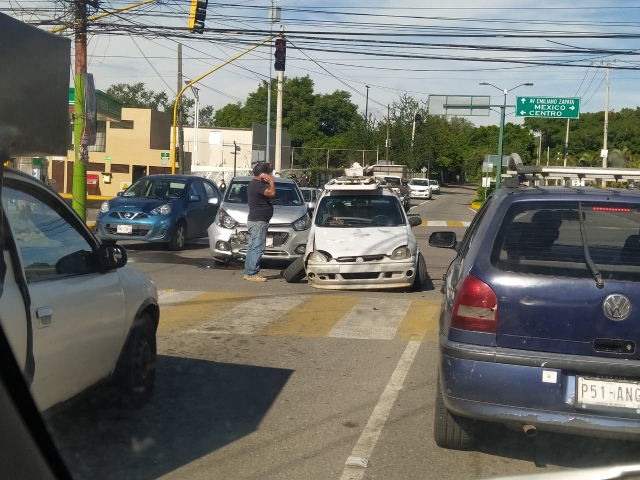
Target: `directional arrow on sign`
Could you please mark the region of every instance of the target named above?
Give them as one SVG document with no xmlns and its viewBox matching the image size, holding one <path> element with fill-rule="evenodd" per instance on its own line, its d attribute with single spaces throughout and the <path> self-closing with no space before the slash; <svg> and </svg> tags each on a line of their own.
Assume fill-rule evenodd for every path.
<svg viewBox="0 0 640 480">
<path fill-rule="evenodd" d="M 575 108 L 573 105 L 568 108 L 571 110 L 575 110 Z"/>
<path fill-rule="evenodd" d="M 523 110 L 519 113 L 524 116 L 526 113 L 527 112 Z"/>
<path fill-rule="evenodd" d="M 521 102 L 523 105 L 526 101 L 526 99 L 524 98 L 523 99 L 522 97 Z"/>
</svg>

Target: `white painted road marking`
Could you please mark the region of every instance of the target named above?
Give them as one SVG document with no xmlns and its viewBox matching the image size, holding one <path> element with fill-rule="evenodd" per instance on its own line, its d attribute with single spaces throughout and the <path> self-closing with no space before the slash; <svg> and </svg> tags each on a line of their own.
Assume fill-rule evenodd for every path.
<svg viewBox="0 0 640 480">
<path fill-rule="evenodd" d="M 193 333 L 206 333 L 250 335 L 255 334 L 265 327 L 291 310 L 309 299 L 311 295 L 290 295 L 282 296 L 260 297 L 248 300 L 235 307 L 215 320 L 201 324 L 195 329 L 189 331 Z"/>
<path fill-rule="evenodd" d="M 411 304 L 411 300 L 405 299 L 371 298 L 366 298 L 361 301 L 339 322 L 333 328 L 328 336 L 333 337 L 357 339 L 370 339 L 391 340 L 395 337 L 399 324 L 405 316 Z"/>
<path fill-rule="evenodd" d="M 419 341 L 410 341 L 407 346 L 395 369 L 372 414 L 348 460 L 357 457 L 368 460 L 371 456 L 384 426 L 415 357 L 420 345 Z M 365 470 L 360 467 L 345 466 L 340 480 L 359 480 L 363 478 Z"/>
<path fill-rule="evenodd" d="M 177 305 L 181 303 L 186 302 L 204 293 L 200 291 L 183 291 L 167 290 L 163 290 L 158 292 L 158 302 L 160 307 L 167 307 Z"/>
</svg>

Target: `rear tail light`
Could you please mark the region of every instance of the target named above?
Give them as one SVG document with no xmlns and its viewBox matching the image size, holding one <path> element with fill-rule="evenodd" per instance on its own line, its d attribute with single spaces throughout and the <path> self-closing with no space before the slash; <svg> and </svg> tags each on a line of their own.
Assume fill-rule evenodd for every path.
<svg viewBox="0 0 640 480">
<path fill-rule="evenodd" d="M 497 297 L 494 291 L 485 283 L 472 275 L 468 275 L 463 282 L 455 300 L 451 324 L 453 328 L 480 332 L 497 333 Z"/>
</svg>

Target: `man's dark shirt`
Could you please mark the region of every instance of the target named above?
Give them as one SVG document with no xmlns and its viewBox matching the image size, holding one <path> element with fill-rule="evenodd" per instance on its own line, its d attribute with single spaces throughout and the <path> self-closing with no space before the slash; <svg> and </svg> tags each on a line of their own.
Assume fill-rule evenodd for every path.
<svg viewBox="0 0 640 480">
<path fill-rule="evenodd" d="M 269 222 L 273 215 L 273 207 L 269 197 L 264 196 L 264 192 L 269 188 L 269 184 L 252 178 L 248 185 L 247 190 L 249 209 L 248 221 L 258 221 Z"/>
</svg>

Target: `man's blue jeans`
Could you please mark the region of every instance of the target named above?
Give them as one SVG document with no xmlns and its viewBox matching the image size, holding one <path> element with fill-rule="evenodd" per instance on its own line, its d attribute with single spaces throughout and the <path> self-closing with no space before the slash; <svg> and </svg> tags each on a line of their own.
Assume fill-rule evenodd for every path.
<svg viewBox="0 0 640 480">
<path fill-rule="evenodd" d="M 258 221 L 248 221 L 247 223 L 248 231 L 250 238 L 247 249 L 247 253 L 245 263 L 244 276 L 254 276 L 258 274 L 260 270 L 260 261 L 266 247 L 266 239 L 268 227 L 268 222 Z"/>
</svg>

